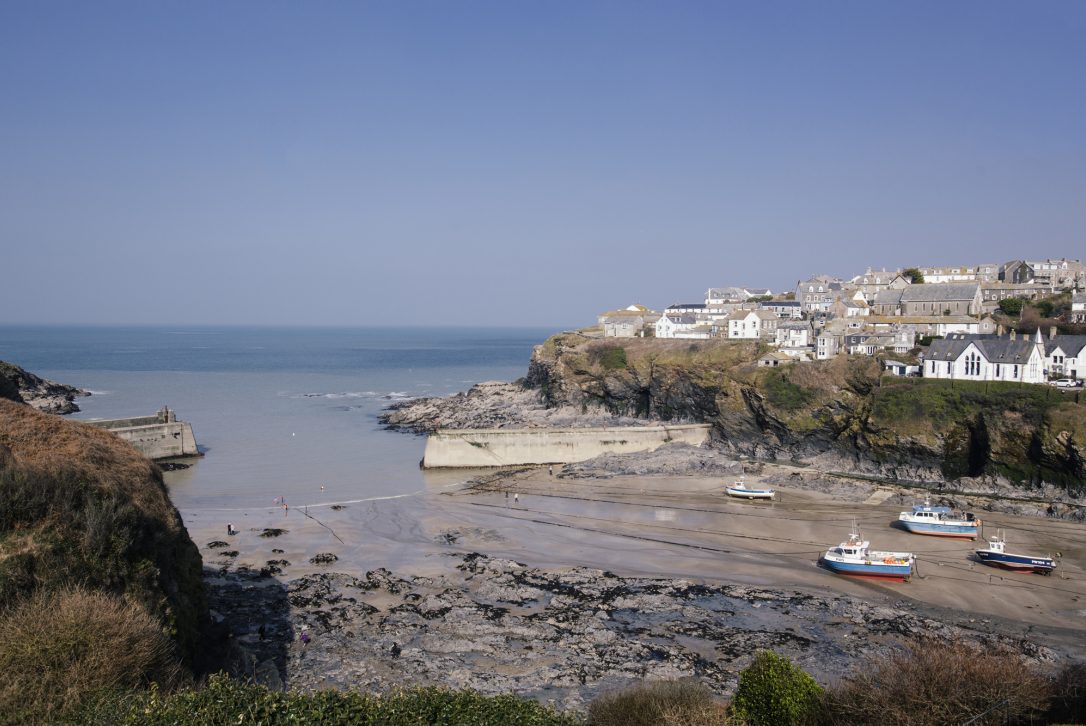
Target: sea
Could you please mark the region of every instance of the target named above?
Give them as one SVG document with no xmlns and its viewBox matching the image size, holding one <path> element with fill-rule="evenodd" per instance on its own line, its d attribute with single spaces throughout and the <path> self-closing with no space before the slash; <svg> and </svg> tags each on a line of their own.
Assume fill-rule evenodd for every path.
<svg viewBox="0 0 1086 726">
<path fill-rule="evenodd" d="M 377 416 L 389 404 L 417 397 L 450 395 L 489 380 L 512 381 L 525 375 L 533 348 L 556 330 L 535 328 L 378 328 L 130 327 L 0 327 L 0 359 L 52 380 L 92 391 L 92 396 L 76 399 L 81 411 L 69 417 L 83 420 L 150 415 L 167 405 L 192 426 L 203 455 L 183 471 L 169 472 L 166 478 L 174 502 L 181 511 L 262 508 L 281 497 L 294 506 L 404 496 L 441 486 L 453 473 L 420 470 L 425 437 L 384 430 Z"/>
</svg>

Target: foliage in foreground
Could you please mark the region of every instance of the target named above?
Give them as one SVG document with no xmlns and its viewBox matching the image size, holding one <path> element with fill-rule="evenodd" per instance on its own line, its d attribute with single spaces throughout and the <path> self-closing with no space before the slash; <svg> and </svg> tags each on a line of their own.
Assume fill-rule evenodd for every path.
<svg viewBox="0 0 1086 726">
<path fill-rule="evenodd" d="M 711 692 L 703 684 L 691 680 L 657 681 L 602 695 L 589 704 L 588 721 L 591 726 L 723 726 L 728 723 L 723 707 L 716 703 Z"/>
<path fill-rule="evenodd" d="M 944 645 L 928 644 L 875 660 L 857 669 L 856 674 L 826 695 L 826 719 L 831 724 L 886 724 L 948 726 L 969 722 L 975 726 L 1044 722 L 1041 717 L 1049 707 L 1050 690 L 1047 678 L 1025 666 L 1017 656 L 977 650 L 964 645 Z"/>
<path fill-rule="evenodd" d="M 178 682 L 181 672 L 172 641 L 164 635 L 158 622 L 140 606 L 104 593 L 73 589 L 35 595 L 0 616 L 0 709 L 0 723 L 47 723 L 71 716 L 96 694 L 106 691 L 120 691 L 144 687 L 154 681 L 168 687 Z"/>
<path fill-rule="evenodd" d="M 755 726 L 798 726 L 812 722 L 817 716 L 823 694 L 821 686 L 808 674 L 785 657 L 770 651 L 763 651 L 757 655 L 752 663 L 740 673 L 739 683 L 731 705 L 731 713 L 737 719 Z"/>
<path fill-rule="evenodd" d="M 83 715 L 86 722 L 124 724 L 128 726 L 171 726 L 195 723 L 208 726 L 246 724 L 347 724 L 393 726 L 572 726 L 578 722 L 533 701 L 511 695 L 483 696 L 471 691 L 452 691 L 431 687 L 402 690 L 382 695 L 363 694 L 357 691 L 339 691 L 325 690 L 309 693 L 272 691 L 262 686 L 239 682 L 217 674 L 203 688 L 182 690 L 170 695 L 162 695 L 155 689 L 145 696 L 116 700 L 111 704 L 101 703 Z"/>
</svg>

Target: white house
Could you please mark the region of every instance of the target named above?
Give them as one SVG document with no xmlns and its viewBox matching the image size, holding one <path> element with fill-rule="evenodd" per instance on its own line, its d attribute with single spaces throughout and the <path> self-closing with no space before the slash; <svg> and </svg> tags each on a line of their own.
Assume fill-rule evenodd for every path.
<svg viewBox="0 0 1086 726">
<path fill-rule="evenodd" d="M 775 337 L 779 319 L 775 314 L 761 309 L 757 310 L 738 310 L 732 313 L 727 319 L 728 326 L 727 330 L 729 339 L 748 339 L 771 338 Z"/>
<path fill-rule="evenodd" d="M 1043 338 L 1039 330 L 1035 339 L 1023 338 L 960 337 L 933 341 L 925 357 L 923 368 L 924 377 L 941 379 L 987 381 L 1004 381 L 1028 383 L 1041 383 L 1045 382 L 1044 367 L 1045 359 Z"/>
<path fill-rule="evenodd" d="M 1052 337 L 1045 344 L 1045 363 L 1050 376 L 1061 378 L 1065 377 L 1075 379 L 1086 378 L 1086 336 L 1075 335 Z"/>
<path fill-rule="evenodd" d="M 677 333 L 693 329 L 700 323 L 695 316 L 691 314 L 668 313 L 661 316 L 655 325 L 655 333 L 657 338 L 672 338 L 679 337 Z"/>
<path fill-rule="evenodd" d="M 812 346 L 814 339 L 812 326 L 808 322 L 800 321 L 782 321 L 777 326 L 774 343 L 777 347 L 800 348 Z"/>
</svg>

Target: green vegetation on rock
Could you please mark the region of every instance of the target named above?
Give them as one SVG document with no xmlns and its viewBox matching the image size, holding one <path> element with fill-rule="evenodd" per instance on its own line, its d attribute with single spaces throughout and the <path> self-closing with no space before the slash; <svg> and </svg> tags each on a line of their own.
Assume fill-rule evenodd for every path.
<svg viewBox="0 0 1086 726">
<path fill-rule="evenodd" d="M 263 686 L 245 683 L 217 674 L 203 687 L 162 694 L 157 691 L 99 702 L 83 714 L 87 721 L 135 726 L 179 726 L 183 724 L 200 724 L 204 726 L 234 726 L 238 724 L 290 725 L 347 724 L 382 726 L 573 726 L 578 720 L 558 713 L 536 702 L 511 695 L 483 696 L 471 691 L 452 691 L 433 687 L 406 689 L 382 695 L 365 694 L 354 690 L 344 691 L 325 690 L 309 693 L 272 691 Z"/>
<path fill-rule="evenodd" d="M 757 655 L 752 663 L 740 673 L 738 686 L 731 704 L 731 713 L 736 719 L 754 726 L 799 726 L 813 722 L 818 713 L 823 692 L 822 687 L 808 674 L 785 657 L 770 651 L 763 651 Z"/>
</svg>

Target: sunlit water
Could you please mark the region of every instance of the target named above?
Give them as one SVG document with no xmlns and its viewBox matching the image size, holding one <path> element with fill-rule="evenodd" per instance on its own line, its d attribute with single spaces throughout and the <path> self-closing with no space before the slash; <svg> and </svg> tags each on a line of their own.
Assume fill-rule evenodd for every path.
<svg viewBox="0 0 1086 726">
<path fill-rule="evenodd" d="M 376 415 L 391 402 L 409 397 L 452 394 L 483 380 L 513 380 L 525 374 L 532 348 L 554 331 L 542 329 L 337 329 L 0 327 L 0 360 L 10 361 L 44 377 L 90 390 L 95 395 L 77 400 L 82 411 L 71 418 L 84 419 L 150 415 L 166 404 L 191 425 L 206 456 L 184 472 L 169 475 L 171 494 L 180 510 L 263 507 L 279 496 L 296 505 L 400 495 L 418 491 L 442 479 L 419 470 L 425 439 L 381 429 Z"/>
</svg>

